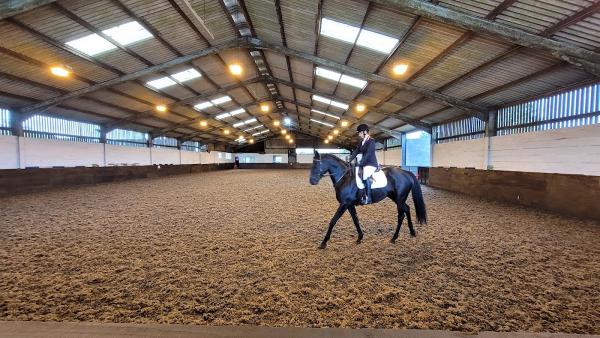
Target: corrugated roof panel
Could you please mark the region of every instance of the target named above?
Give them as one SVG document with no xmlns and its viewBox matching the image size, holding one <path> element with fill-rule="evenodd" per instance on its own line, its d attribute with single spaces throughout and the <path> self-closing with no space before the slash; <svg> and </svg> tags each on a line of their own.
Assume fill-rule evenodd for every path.
<svg viewBox="0 0 600 338">
<path fill-rule="evenodd" d="M 33 88 L 27 84 L 21 82 L 8 79 L 4 78 L 0 75 L 0 91 L 4 92 L 33 98 L 39 100 L 46 100 L 58 96 L 58 93 L 41 88 Z"/>
<path fill-rule="evenodd" d="M 443 0 L 439 2 L 440 6 L 449 8 L 453 10 L 461 12 L 467 14 L 479 17 L 484 17 L 488 14 L 501 3 L 504 1 L 502 0 Z"/>
<path fill-rule="evenodd" d="M 475 37 L 455 48 L 445 58 L 441 60 L 435 65 L 412 81 L 411 84 L 431 89 L 435 89 L 448 82 L 457 78 L 480 65 L 493 59 L 501 54 L 510 46 L 506 44 L 494 41 L 481 37 Z"/>
<path fill-rule="evenodd" d="M 554 72 L 537 77 L 531 80 L 517 85 L 497 93 L 474 100 L 474 102 L 494 106 L 504 105 L 516 101 L 539 95 L 539 94 L 559 89 L 567 85 L 589 79 L 592 77 L 583 71 L 570 66 L 562 67 Z"/>
<path fill-rule="evenodd" d="M 234 80 L 231 74 L 227 70 L 223 68 L 223 64 L 217 56 L 213 55 L 210 55 L 193 61 L 193 64 L 198 67 L 214 82 L 221 87 L 234 83 Z M 248 70 L 248 63 L 243 63 L 244 70 Z M 239 59 L 240 63 L 242 63 L 241 60 L 243 59 Z"/>
<path fill-rule="evenodd" d="M 48 115 L 60 118 L 69 119 L 76 121 L 92 123 L 104 123 L 108 121 L 111 121 L 110 118 L 105 118 L 94 115 L 87 114 L 78 110 L 67 107 L 52 107 L 48 110 L 47 115 Z"/>
<path fill-rule="evenodd" d="M 497 22 L 509 25 L 534 33 L 538 33 L 543 31 L 591 4 L 591 1 L 583 1 L 581 0 L 575 1 L 533 0 L 518 0 L 498 16 Z"/>
<path fill-rule="evenodd" d="M 294 92 L 292 88 L 284 85 L 279 84 L 278 87 L 279 90 L 281 95 L 284 97 L 289 99 L 292 100 L 294 99 Z"/>
<path fill-rule="evenodd" d="M 0 62 L 0 71 L 21 78 L 30 80 L 34 82 L 51 86 L 67 91 L 72 91 L 87 87 L 87 85 L 72 78 L 60 78 L 51 74 L 49 70 L 38 67 L 3 54 L 0 54 L 2 57 L 2 62 Z"/>
<path fill-rule="evenodd" d="M 264 52 L 266 61 L 270 68 L 273 76 L 283 79 L 290 82 L 287 66 L 286 59 L 284 55 L 267 51 Z"/>
<path fill-rule="evenodd" d="M 193 29 L 169 3 L 162 0 L 121 0 L 135 13 L 142 16 L 154 29 L 158 30 L 163 38 L 171 45 L 180 52 L 184 54 L 207 48 L 209 46 L 204 39 L 196 33 Z"/>
<path fill-rule="evenodd" d="M 346 103 L 350 103 L 348 102 L 353 99 L 358 95 L 361 90 L 361 89 L 341 83 L 340 83 L 337 88 L 337 89 L 333 95 L 341 100 Z"/>
<path fill-rule="evenodd" d="M 598 13 L 570 26 L 555 34 L 552 38 L 556 40 L 575 44 L 584 48 L 595 50 L 600 49 L 600 13 Z"/>
<path fill-rule="evenodd" d="M 555 59 L 550 56 L 523 49 L 522 51 L 510 57 L 500 61 L 453 85 L 449 88 L 443 91 L 444 94 L 460 98 L 467 98 L 492 89 L 536 72 L 540 71 L 557 63 Z"/>
<path fill-rule="evenodd" d="M 145 104 L 135 100 L 126 97 L 121 95 L 118 95 L 112 92 L 104 90 L 100 90 L 87 94 L 86 97 L 91 97 L 101 101 L 103 101 L 130 109 L 140 111 L 145 111 L 151 109 L 151 107 Z"/>
<path fill-rule="evenodd" d="M 423 121 L 432 124 L 436 124 L 465 115 L 465 113 L 455 108 L 451 107 L 449 107 L 449 108 L 442 111 L 437 112 L 437 113 L 423 118 Z"/>
<path fill-rule="evenodd" d="M 240 48 L 235 48 L 237 49 L 228 50 L 221 52 L 219 55 L 223 62 L 220 62 L 219 58 L 215 56 L 216 60 L 221 65 L 221 69 L 224 74 L 229 75 L 232 81 L 237 78 L 242 79 L 248 79 L 253 78 L 258 76 L 257 68 L 253 60 L 248 52 Z M 242 75 L 238 76 L 235 76 L 231 74 L 228 67 L 233 64 L 239 64 L 242 68 Z"/>
<path fill-rule="evenodd" d="M 290 62 L 292 69 L 294 79 L 296 83 L 305 86 L 309 87 L 312 85 L 313 71 L 313 65 L 308 62 L 299 60 L 299 59 L 291 57 Z"/>
<path fill-rule="evenodd" d="M 311 100 L 311 94 L 307 92 L 299 90 L 296 90 L 296 97 L 298 101 L 306 104 L 310 104 Z"/>
<path fill-rule="evenodd" d="M 339 22 L 357 27 L 361 26 L 367 7 L 366 3 L 351 1 L 332 0 L 323 2 L 322 18 L 327 18 Z M 320 35 L 318 51 L 318 55 L 337 62 L 344 63 L 349 53 L 352 48 L 353 44 L 326 36 Z"/>
<path fill-rule="evenodd" d="M 125 82 L 113 87 L 118 90 L 133 96 L 156 104 L 163 103 L 165 99 L 164 97 L 150 89 L 135 82 Z"/>
<path fill-rule="evenodd" d="M 89 30 L 66 17 L 53 6 L 46 6 L 32 11 L 26 12 L 14 18 L 15 19 L 52 38 L 64 42 L 79 38 L 91 34 Z"/>
<path fill-rule="evenodd" d="M 376 100 L 375 104 L 379 102 L 393 91 L 394 91 L 394 88 L 388 85 L 376 82 L 369 82 L 369 83 L 363 92 L 362 91 L 361 97 L 367 97 L 371 100 Z"/>
<path fill-rule="evenodd" d="M 110 117 L 117 118 L 122 118 L 130 116 L 128 112 L 111 107 L 97 103 L 91 100 L 84 98 L 75 98 L 67 100 L 64 104 L 72 107 L 90 111 Z"/>
<path fill-rule="evenodd" d="M 444 108 L 446 105 L 430 100 L 422 100 L 401 111 L 402 116 L 407 116 L 413 118 L 419 118 L 434 111 Z"/>
<path fill-rule="evenodd" d="M 379 126 L 384 127 L 384 128 L 393 129 L 403 122 L 400 121 L 400 120 L 393 118 L 386 118 L 376 124 Z M 374 122 L 379 121 L 376 119 L 365 119 L 370 122 Z"/>
<path fill-rule="evenodd" d="M 421 97 L 422 96 L 418 93 L 410 91 L 402 90 L 399 92 L 389 100 L 388 99 L 388 103 L 395 104 L 401 107 L 404 107 L 410 104 Z"/>
<path fill-rule="evenodd" d="M 458 39 L 464 31 L 447 25 L 436 23 L 426 20 L 422 20 L 421 22 L 397 52 L 386 64 L 382 69 L 381 75 L 394 77 L 400 80 L 405 80 L 436 57 L 440 53 Z M 407 72 L 401 76 L 394 76 L 392 70 L 395 63 L 404 63 L 408 64 Z"/>
<path fill-rule="evenodd" d="M 333 93 L 336 87 L 336 82 L 331 80 L 318 77 L 317 76 L 315 83 L 315 90 L 327 95 L 333 95 Z"/>
<path fill-rule="evenodd" d="M 248 91 L 242 87 L 228 91 L 228 93 L 226 93 L 241 105 L 247 104 L 255 101 L 255 99 L 251 96 L 249 95 L 254 95 L 254 93 L 249 91 L 248 89 Z M 257 98 L 260 99 L 260 97 Z"/>
<path fill-rule="evenodd" d="M 245 2 L 247 11 L 250 16 L 250 20 L 257 35 L 257 37 L 265 41 L 275 43 L 281 45 L 282 43 L 278 17 L 275 8 L 275 4 L 273 0 L 254 0 Z"/>
<path fill-rule="evenodd" d="M 372 4 L 371 9 L 366 20 L 364 28 L 368 30 L 399 39 L 410 27 L 414 19 L 414 15 L 406 13 L 400 13 L 395 11 L 391 11 L 374 4 Z M 370 72 L 374 72 L 377 68 L 389 55 L 377 51 L 360 46 L 356 46 L 349 61 L 348 65 Z"/>
<path fill-rule="evenodd" d="M 322 36 L 319 40 L 318 51 L 318 56 L 328 59 L 332 61 L 340 63 L 344 63 L 348 54 L 352 48 L 352 44 Z"/>
<path fill-rule="evenodd" d="M 73 68 L 74 72 L 86 78 L 99 82 L 108 80 L 116 76 L 116 74 L 95 65 L 69 53 L 52 46 L 44 42 L 38 38 L 11 24 L 6 22 L 0 22 L 0 36 L 3 36 L 0 40 L 0 45 L 24 55 L 42 62 L 50 64 L 65 64 Z"/>
<path fill-rule="evenodd" d="M 297 50 L 310 53 L 314 53 L 314 46 L 316 37 L 315 32 L 315 19 L 318 5 L 318 1 L 292 0 L 282 0 L 281 5 L 282 15 L 287 42 L 288 47 Z"/>
<path fill-rule="evenodd" d="M 214 39 L 208 42 L 212 45 L 219 44 L 232 39 L 236 37 L 237 35 L 235 28 L 230 24 L 230 16 L 224 9 L 218 1 L 194 0 L 190 2 L 197 15 L 205 21 L 205 24 L 210 32 L 214 35 Z"/>
</svg>

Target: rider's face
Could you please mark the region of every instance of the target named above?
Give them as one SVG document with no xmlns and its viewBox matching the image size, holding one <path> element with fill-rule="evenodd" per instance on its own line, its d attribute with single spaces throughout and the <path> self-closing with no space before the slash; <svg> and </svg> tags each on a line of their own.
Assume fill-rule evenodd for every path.
<svg viewBox="0 0 600 338">
<path fill-rule="evenodd" d="M 366 135 L 366 132 L 362 131 L 358 133 L 359 137 L 362 139 L 364 139 Z"/>
</svg>

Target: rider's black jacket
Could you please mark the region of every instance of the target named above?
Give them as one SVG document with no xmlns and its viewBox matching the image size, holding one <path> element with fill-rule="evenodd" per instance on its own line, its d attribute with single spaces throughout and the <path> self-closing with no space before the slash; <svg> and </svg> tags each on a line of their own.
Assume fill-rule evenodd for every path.
<svg viewBox="0 0 600 338">
<path fill-rule="evenodd" d="M 357 147 L 352 153 L 350 157 L 349 162 L 351 162 L 358 154 L 362 154 L 362 158 L 359 164 L 361 167 L 365 166 L 369 166 L 378 167 L 377 159 L 375 154 L 376 148 L 376 142 L 370 137 L 363 145 L 361 141 Z"/>
</svg>

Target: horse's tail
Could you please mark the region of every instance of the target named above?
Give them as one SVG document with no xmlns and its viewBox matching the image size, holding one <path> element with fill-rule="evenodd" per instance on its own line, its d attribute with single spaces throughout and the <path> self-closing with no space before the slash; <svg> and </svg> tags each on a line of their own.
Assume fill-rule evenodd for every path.
<svg viewBox="0 0 600 338">
<path fill-rule="evenodd" d="M 427 216 L 425 204 L 420 184 L 416 176 L 411 173 L 411 176 L 413 180 L 413 183 L 411 191 L 418 223 L 421 224 L 427 224 Z"/>
</svg>

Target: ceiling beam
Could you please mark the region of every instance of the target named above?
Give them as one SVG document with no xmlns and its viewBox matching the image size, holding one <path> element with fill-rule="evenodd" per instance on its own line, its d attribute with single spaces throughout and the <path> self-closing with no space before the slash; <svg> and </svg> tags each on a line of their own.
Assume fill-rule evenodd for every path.
<svg viewBox="0 0 600 338">
<path fill-rule="evenodd" d="M 117 85 L 129 81 L 134 80 L 147 75 L 159 72 L 165 69 L 189 62 L 202 57 L 216 54 L 229 49 L 238 48 L 240 44 L 245 43 L 236 40 L 232 40 L 216 46 L 207 48 L 169 61 L 155 66 L 150 67 L 112 79 L 92 85 L 88 87 L 73 91 L 67 94 L 63 95 L 23 108 L 21 112 L 29 113 L 44 109 L 69 99 L 77 97 L 102 89 Z"/>
<path fill-rule="evenodd" d="M 225 87 L 221 87 L 216 90 L 199 95 L 187 98 L 170 103 L 166 105 L 168 111 L 178 106 L 192 105 L 200 101 L 209 99 L 213 96 L 227 93 L 228 92 L 239 88 L 243 85 L 247 85 L 258 82 L 262 79 L 259 77 L 243 81 L 241 85 L 239 84 L 235 84 Z M 115 122 L 106 127 L 112 128 L 116 128 L 121 124 L 134 122 L 140 118 L 144 118 L 153 114 L 154 109 L 150 109 L 135 115 L 131 116 Z M 210 115 L 200 114 L 203 115 L 199 118 L 210 118 Z"/>
<path fill-rule="evenodd" d="M 11 0 L 13 1 L 0 1 L 0 20 L 14 16 L 15 16 L 33 9 L 50 4 L 57 0 L 23 0 L 17 1 Z"/>
<path fill-rule="evenodd" d="M 424 122 L 420 122 L 405 116 L 398 115 L 395 113 L 386 112 L 376 108 L 372 107 L 369 108 L 367 113 L 371 112 L 383 115 L 389 117 L 397 119 L 413 126 L 418 129 L 431 133 L 431 126 Z M 341 101 L 346 101 L 335 96 L 329 95 L 317 90 L 277 78 L 271 77 L 269 80 L 289 87 L 325 97 L 332 100 Z M 351 101 L 347 104 L 352 105 L 358 103 L 358 101 Z M 356 119 L 359 121 L 362 119 Z"/>
<path fill-rule="evenodd" d="M 433 5 L 427 2 L 415 0 L 372 0 L 375 2 L 385 6 L 394 7 L 407 12 L 426 17 L 430 19 L 464 28 L 481 33 L 485 33 L 526 47 L 548 51 L 557 57 L 563 60 L 582 68 L 591 73 L 600 77 L 600 54 L 587 50 L 576 45 L 557 41 L 527 32 L 502 24 L 489 20 L 469 15 L 444 7 Z"/>
<path fill-rule="evenodd" d="M 256 38 L 248 38 L 249 44 L 257 48 L 271 50 L 282 54 L 296 57 L 313 63 L 322 66 L 328 67 L 372 81 L 379 82 L 398 88 L 414 91 L 446 105 L 452 106 L 469 114 L 477 117 L 483 120 L 487 119 L 488 108 L 462 100 L 424 88 L 408 84 L 404 82 L 396 80 L 379 75 L 364 71 L 330 60 L 317 56 L 260 40 Z"/>
<path fill-rule="evenodd" d="M 401 132 L 396 131 L 386 128 L 379 126 L 371 126 L 375 129 L 377 129 L 391 136 L 391 137 L 398 138 L 398 140 L 401 136 Z M 281 100 L 289 103 L 294 104 L 307 109 L 312 109 L 311 105 L 306 104 L 286 98 L 282 97 Z M 363 122 L 358 119 L 350 117 L 346 117 L 343 119 L 345 119 L 351 122 L 352 123 L 354 123 Z M 310 118 L 312 117 L 304 115 L 303 116 Z"/>
</svg>

